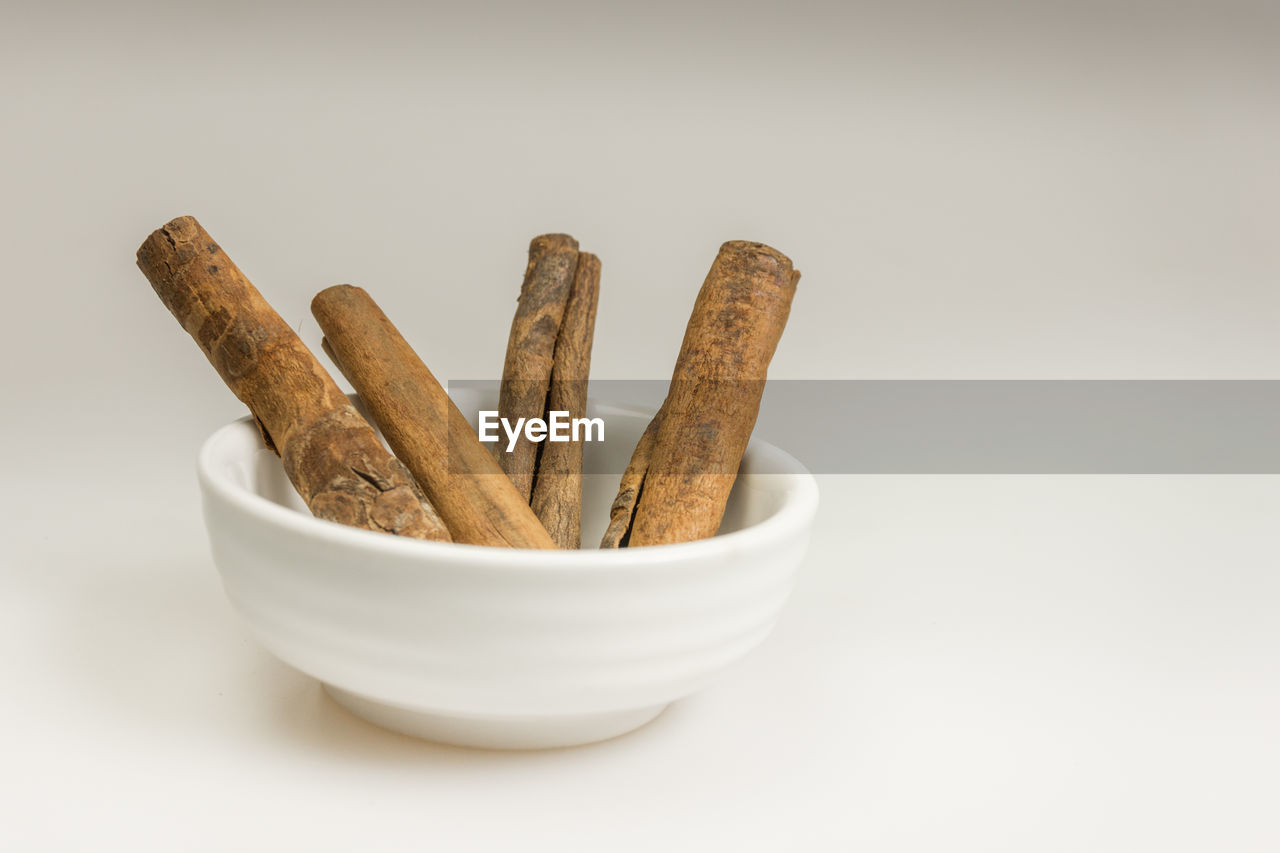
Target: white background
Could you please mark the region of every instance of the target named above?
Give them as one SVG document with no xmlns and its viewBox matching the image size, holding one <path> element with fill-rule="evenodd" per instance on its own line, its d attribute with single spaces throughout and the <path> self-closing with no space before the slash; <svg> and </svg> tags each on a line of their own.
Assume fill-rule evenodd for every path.
<svg viewBox="0 0 1280 853">
<path fill-rule="evenodd" d="M 1278 13 L 1264 4 L 848 5 L 433 7 L 130 4 L 6 9 L 0 40 L 0 256 L 3 260 L 4 488 L 0 496 L 0 752 L 0 843 L 7 849 L 464 849 L 1273 850 L 1280 846 L 1280 536 L 1280 483 L 1273 477 L 826 477 L 810 559 L 777 632 L 747 661 L 640 732 L 597 747 L 529 754 L 475 752 L 422 744 L 363 724 L 253 644 L 223 598 L 204 540 L 192 466 L 199 441 L 243 411 L 132 267 L 135 247 L 169 217 L 194 213 L 309 343 L 319 339 L 306 307 L 313 292 L 344 280 L 369 288 L 442 379 L 496 376 L 530 236 L 566 229 L 605 261 L 593 375 L 627 379 L 668 376 L 693 296 L 721 240 L 759 239 L 788 252 L 805 275 L 771 375 L 789 378 L 1280 378 L 1280 62 Z"/>
</svg>

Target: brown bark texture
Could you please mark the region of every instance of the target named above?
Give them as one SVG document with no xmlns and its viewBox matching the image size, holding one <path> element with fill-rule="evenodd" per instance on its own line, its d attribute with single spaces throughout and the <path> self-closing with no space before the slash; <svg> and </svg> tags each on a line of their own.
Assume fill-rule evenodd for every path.
<svg viewBox="0 0 1280 853">
<path fill-rule="evenodd" d="M 521 548 L 555 548 L 555 543 L 438 381 L 366 291 L 350 285 L 339 285 L 320 292 L 313 300 L 311 309 L 324 333 L 324 348 L 358 393 L 397 456 L 408 467 L 445 522 L 455 542 Z"/>
<path fill-rule="evenodd" d="M 610 508 L 610 521 L 600 545 L 601 549 L 624 547 L 629 544 L 629 536 L 636 507 L 649 465 L 662 415 L 660 409 L 646 428 L 639 440 L 627 467 L 621 479 L 618 493 Z"/>
<path fill-rule="evenodd" d="M 642 438 L 612 512 L 620 526 L 631 488 L 638 495 L 629 529 L 620 536 L 607 534 L 602 546 L 618 541 L 633 547 L 704 539 L 716 534 L 757 416 L 769 364 L 786 323 L 799 275 L 785 255 L 761 243 L 734 241 L 723 244 L 694 304 L 666 400 L 661 408 L 650 448 Z M 645 474 L 637 486 L 633 468 L 643 464 L 648 455 Z"/>
<path fill-rule="evenodd" d="M 552 372 L 544 417 L 553 411 L 566 411 L 570 419 L 585 417 L 592 345 L 599 290 L 601 267 L 599 258 L 590 253 L 579 253 L 572 286 L 555 343 Z M 532 508 L 559 548 L 578 549 L 581 543 L 582 476 L 584 443 L 579 440 L 552 442 L 548 440 L 543 443 L 537 456 L 531 501 Z"/>
<path fill-rule="evenodd" d="M 565 234 L 548 234 L 533 238 L 530 245 L 527 266 L 509 336 L 500 391 L 498 414 L 514 425 L 518 418 L 542 418 L 545 414 L 557 339 L 574 280 L 578 258 L 578 242 Z M 497 451 L 500 464 L 526 502 L 531 501 L 539 444 L 530 441 L 521 434 L 511 452 L 501 442 Z"/>
<path fill-rule="evenodd" d="M 250 409 L 268 445 L 280 455 L 285 472 L 315 516 L 361 528 L 423 539 L 449 540 L 448 531 L 407 470 L 383 446 L 375 434 L 304 344 L 193 217 L 178 217 L 151 234 L 137 252 L 137 263 L 164 304 L 197 343 L 229 388 Z"/>
</svg>

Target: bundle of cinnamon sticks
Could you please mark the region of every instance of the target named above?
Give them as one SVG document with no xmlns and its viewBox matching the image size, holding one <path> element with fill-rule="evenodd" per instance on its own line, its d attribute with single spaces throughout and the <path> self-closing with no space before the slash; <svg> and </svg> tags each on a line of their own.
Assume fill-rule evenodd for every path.
<svg viewBox="0 0 1280 853">
<path fill-rule="evenodd" d="M 137 262 L 163 303 L 196 342 L 232 392 L 247 405 L 266 445 L 279 454 L 285 473 L 316 517 L 358 527 L 421 539 L 518 548 L 580 548 L 581 540 L 583 442 L 533 442 L 524 434 L 491 455 L 435 377 L 367 292 L 350 284 L 327 288 L 315 296 L 311 308 L 324 334 L 323 349 L 365 402 L 390 451 L 308 348 L 194 218 L 177 217 L 150 235 L 137 252 Z M 764 244 L 736 241 L 722 245 L 694 305 L 666 400 L 642 436 L 621 482 L 601 548 L 687 542 L 715 535 L 756 419 L 769 363 L 785 325 L 799 275 L 786 256 Z M 500 419 L 545 418 L 553 411 L 585 418 L 590 362 L 601 275 L 601 262 L 566 234 L 534 237 L 510 331 L 499 400 Z"/>
</svg>

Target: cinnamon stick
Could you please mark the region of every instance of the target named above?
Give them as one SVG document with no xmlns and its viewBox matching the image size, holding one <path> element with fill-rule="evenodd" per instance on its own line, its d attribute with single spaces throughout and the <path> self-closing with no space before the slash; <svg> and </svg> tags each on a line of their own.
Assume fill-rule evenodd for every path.
<svg viewBox="0 0 1280 853">
<path fill-rule="evenodd" d="M 613 521 L 622 526 L 628 505 L 635 505 L 629 527 L 620 534 L 612 522 L 601 547 L 624 542 L 630 546 L 671 543 L 706 538 L 715 535 L 757 416 L 769 364 L 786 323 L 799 275 L 785 255 L 764 244 L 733 240 L 722 245 L 695 301 L 667 397 L 652 428 L 652 439 L 642 438 L 614 505 Z"/>
<path fill-rule="evenodd" d="M 522 548 L 555 548 L 553 540 L 437 380 L 366 291 L 350 285 L 340 285 L 321 291 L 312 301 L 311 310 L 324 333 L 323 347 L 360 395 L 394 452 L 407 466 L 439 512 L 456 542 Z"/>
<path fill-rule="evenodd" d="M 548 234 L 533 238 L 530 245 L 527 266 L 509 336 L 498 405 L 499 416 L 515 424 L 519 418 L 544 418 L 554 360 L 556 342 L 575 276 L 578 257 L 578 242 L 566 234 Z M 504 447 L 497 451 L 501 467 L 508 475 L 522 498 L 527 502 L 531 499 L 539 445 L 521 435 L 510 452 Z"/>
<path fill-rule="evenodd" d="M 150 235 L 137 252 L 137 263 L 164 304 L 193 338 L 230 389 L 248 406 L 268 446 L 280 455 L 285 472 L 315 516 L 353 526 L 423 539 L 449 540 L 448 531 L 407 470 L 382 445 L 374 432 L 298 337 L 193 217 L 176 218 Z"/>
<path fill-rule="evenodd" d="M 572 285 L 555 343 L 552 371 L 544 416 L 554 411 L 565 411 L 571 419 L 585 417 L 592 344 L 598 299 L 601 267 L 599 258 L 589 253 L 579 253 Z M 565 442 L 545 442 L 537 456 L 531 503 L 534 512 L 559 548 L 578 549 L 581 543 L 581 518 L 583 442 L 573 440 Z"/>
</svg>

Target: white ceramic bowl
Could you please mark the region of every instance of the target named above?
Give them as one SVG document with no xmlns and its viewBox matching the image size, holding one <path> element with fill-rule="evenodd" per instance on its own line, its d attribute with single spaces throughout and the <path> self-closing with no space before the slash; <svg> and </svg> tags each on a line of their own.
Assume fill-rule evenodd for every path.
<svg viewBox="0 0 1280 853">
<path fill-rule="evenodd" d="M 590 548 L 603 531 L 619 475 L 622 468 L 649 416 L 619 407 L 593 406 L 591 415 L 606 418 L 606 442 L 586 446 L 583 525 L 588 551 L 533 551 L 417 541 L 351 528 L 310 516 L 248 418 L 221 427 L 201 447 L 198 464 L 206 525 L 227 595 L 262 643 L 280 659 L 323 682 L 335 701 L 377 725 L 435 741 L 493 748 L 537 748 L 579 744 L 605 739 L 638 728 L 760 642 L 772 628 L 791 590 L 794 573 L 803 557 L 818 499 L 816 482 L 793 457 L 762 441 L 751 441 L 719 535 L 699 542 L 606 551 Z M 458 401 L 464 413 L 494 406 L 479 393 Z"/>
</svg>

